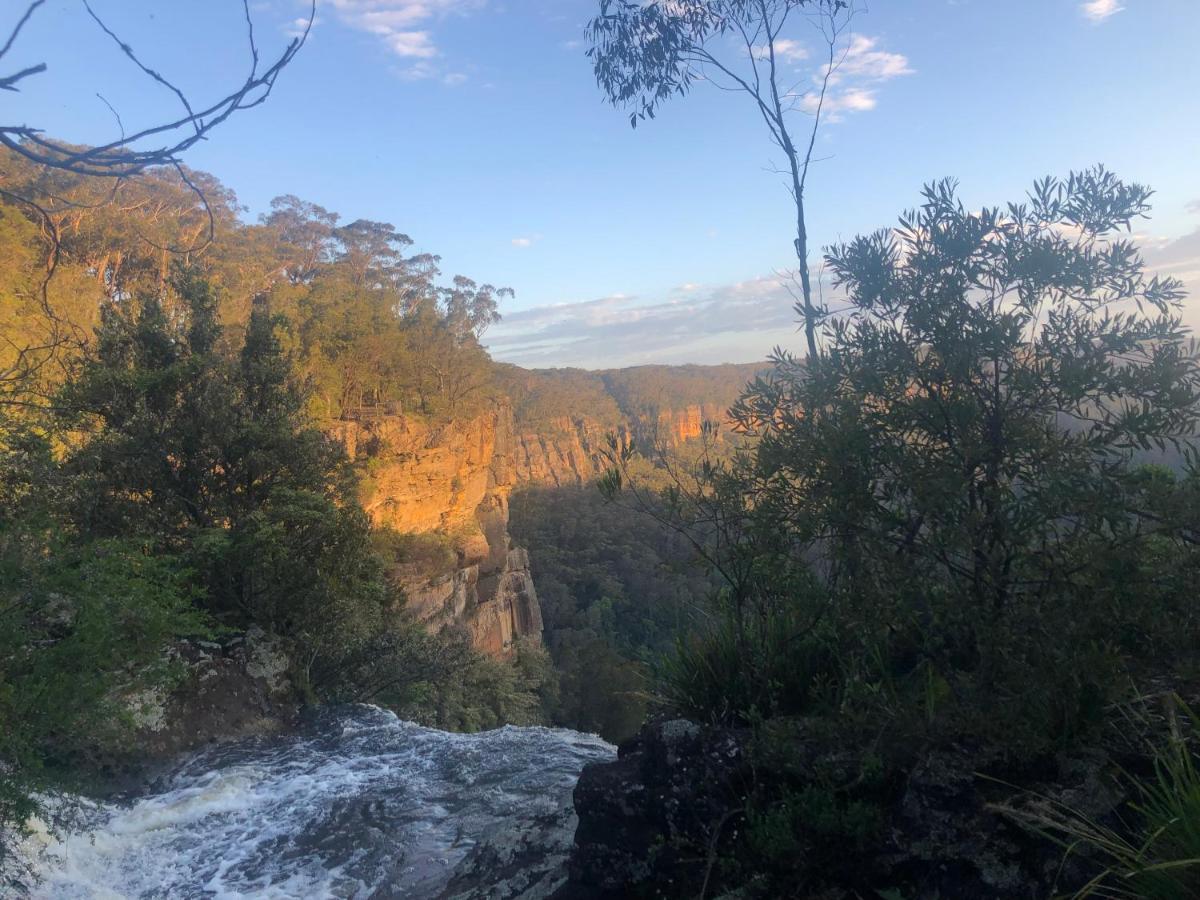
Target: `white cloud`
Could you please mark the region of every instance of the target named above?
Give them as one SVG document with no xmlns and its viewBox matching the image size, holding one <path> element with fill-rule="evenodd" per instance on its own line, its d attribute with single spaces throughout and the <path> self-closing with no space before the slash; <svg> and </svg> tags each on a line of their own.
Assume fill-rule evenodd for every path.
<svg viewBox="0 0 1200 900">
<path fill-rule="evenodd" d="M 439 54 L 428 31 L 395 31 L 383 35 L 386 44 L 397 56 L 425 59 L 433 58 Z"/>
<path fill-rule="evenodd" d="M 403 68 L 393 68 L 393 72 L 406 81 L 420 81 L 436 78 L 439 73 L 437 67 L 428 60 L 419 60 Z"/>
<path fill-rule="evenodd" d="M 311 23 L 307 17 L 298 17 L 287 23 L 283 28 L 284 34 L 290 38 L 298 38 L 302 37 L 316 27 L 322 21 L 318 18 L 314 18 Z"/>
<path fill-rule="evenodd" d="M 841 121 L 846 113 L 862 113 L 875 108 L 878 103 L 876 85 L 914 73 L 906 55 L 880 49 L 880 39 L 863 35 L 854 35 L 839 60 L 821 67 L 815 78 L 819 87 L 827 73 L 830 81 L 822 104 L 820 91 L 812 90 L 796 97 L 797 106 L 811 115 L 817 112 L 817 105 L 821 105 L 821 114 L 831 122 Z"/>
<path fill-rule="evenodd" d="M 828 92 L 821 107 L 822 114 L 832 121 L 839 121 L 843 112 L 860 112 L 873 109 L 877 105 L 876 92 L 871 88 L 855 87 L 839 91 L 833 90 Z M 801 108 L 810 114 L 816 112 L 820 99 L 817 93 L 809 93 L 801 100 Z"/>
<path fill-rule="evenodd" d="M 539 237 L 535 236 L 528 237 L 522 236 L 513 238 L 511 241 L 512 246 L 521 249 L 532 247 Z"/>
<path fill-rule="evenodd" d="M 804 59 L 808 57 L 808 51 L 799 41 L 782 38 L 774 41 L 774 51 L 776 59 L 791 63 Z M 770 59 L 770 48 L 766 45 L 754 47 L 754 56 L 759 60 Z"/>
<path fill-rule="evenodd" d="M 774 344 L 803 354 L 803 342 L 789 280 L 778 275 L 767 275 L 731 284 L 707 285 L 684 283 L 655 299 L 622 293 L 587 301 L 555 304 L 507 313 L 503 321 L 488 333 L 490 350 L 497 359 L 527 366 L 578 366 L 595 368 L 652 363 L 717 363 L 760 360 Z M 1180 278 L 1192 292 L 1181 313 L 1186 326 L 1200 329 L 1200 228 L 1172 241 L 1141 234 L 1133 236 L 1142 248 L 1150 272 Z M 826 285 L 824 299 L 834 308 L 840 305 L 841 295 Z"/>
<path fill-rule="evenodd" d="M 400 74 L 411 79 L 429 78 L 439 74 L 429 61 L 441 55 L 428 25 L 450 14 L 465 14 L 483 7 L 488 0 L 329 0 L 329 4 L 341 21 L 348 26 L 377 36 L 392 53 L 404 59 L 419 61 Z M 454 76 L 447 76 L 446 84 L 461 83 L 451 80 Z"/>
<path fill-rule="evenodd" d="M 679 286 L 666 296 L 652 300 L 622 293 L 589 301 L 558 304 L 511 312 L 489 332 L 490 350 L 497 359 L 529 366 L 569 365 L 595 367 L 649 363 L 750 361 L 762 358 L 774 343 L 799 348 L 794 301 L 779 276 L 771 275 L 731 284 L 710 287 L 692 283 Z"/>
<path fill-rule="evenodd" d="M 845 113 L 871 110 L 877 106 L 877 86 L 883 82 L 915 73 L 905 55 L 880 49 L 878 38 L 854 34 L 838 61 L 820 67 L 814 77 L 817 89 L 790 95 L 797 108 L 813 115 L 821 104 L 822 115 L 832 122 L 840 121 Z M 823 104 L 820 103 L 820 86 L 828 73 L 828 85 Z"/>
<path fill-rule="evenodd" d="M 1080 4 L 1079 8 L 1082 14 L 1091 21 L 1095 23 L 1101 22 L 1124 9 L 1118 0 L 1087 0 Z"/>
<path fill-rule="evenodd" d="M 833 70 L 830 75 L 830 83 L 835 84 L 848 80 L 882 81 L 914 73 L 905 55 L 877 49 L 878 39 L 861 35 L 854 35 L 842 58 L 833 64 Z"/>
</svg>

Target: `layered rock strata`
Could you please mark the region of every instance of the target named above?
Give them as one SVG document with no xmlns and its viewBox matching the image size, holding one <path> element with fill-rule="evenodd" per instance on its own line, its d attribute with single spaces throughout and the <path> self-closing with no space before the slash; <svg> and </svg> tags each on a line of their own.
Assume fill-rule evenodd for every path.
<svg viewBox="0 0 1200 900">
<path fill-rule="evenodd" d="M 335 423 L 332 429 L 351 455 L 364 463 L 363 505 L 374 523 L 408 534 L 437 534 L 452 546 L 457 560 L 451 570 L 431 573 L 402 568 L 397 573 L 414 613 L 432 629 L 456 622 L 469 630 L 475 648 L 495 656 L 508 656 L 522 637 L 541 638 L 542 619 L 526 551 L 512 546 L 508 530 L 508 498 L 516 483 L 513 461 L 513 427 L 511 407 L 503 403 L 472 419 L 435 426 L 403 415 L 379 415 Z"/>
</svg>

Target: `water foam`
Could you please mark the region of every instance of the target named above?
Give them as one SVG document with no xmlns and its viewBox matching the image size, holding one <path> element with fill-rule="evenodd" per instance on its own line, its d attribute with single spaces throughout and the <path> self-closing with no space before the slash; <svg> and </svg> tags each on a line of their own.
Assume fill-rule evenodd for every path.
<svg viewBox="0 0 1200 900">
<path fill-rule="evenodd" d="M 369 706 L 327 715 L 300 736 L 226 744 L 189 757 L 141 798 L 127 805 L 95 805 L 86 811 L 87 828 L 56 837 L 37 833 L 24 847 L 41 879 L 33 895 L 44 900 L 131 900 L 135 898 L 271 898 L 366 898 L 374 896 L 437 897 L 471 849 L 490 831 L 521 828 L 539 817 L 562 812 L 584 764 L 612 757 L 613 748 L 597 737 L 559 729 L 508 727 L 472 736 L 426 729 Z"/>
</svg>

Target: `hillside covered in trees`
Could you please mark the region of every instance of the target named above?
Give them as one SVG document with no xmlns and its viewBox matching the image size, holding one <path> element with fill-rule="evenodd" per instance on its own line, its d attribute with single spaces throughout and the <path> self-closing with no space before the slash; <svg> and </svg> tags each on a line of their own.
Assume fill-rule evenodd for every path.
<svg viewBox="0 0 1200 900">
<path fill-rule="evenodd" d="M 244 896 L 803 900 L 1192 900 L 1200 895 L 1200 352 L 1185 280 L 1196 275 L 1195 184 L 1186 111 L 1194 3 L 1167 0 L 1147 18 L 1114 0 L 1065 0 L 1013 15 L 1005 3 L 888 3 L 878 20 L 852 0 L 579 0 L 583 5 L 397 0 L 181 5 L 23 0 L 0 26 L 0 92 L 11 124 L 0 124 L 0 894 L 19 896 Z M 215 175 L 189 167 L 214 135 L 271 99 L 264 129 L 217 161 L 238 190 L 271 167 L 253 212 Z M 305 200 L 313 184 L 350 206 L 418 211 L 415 222 L 376 221 Z M 1122 164 L 1121 176 L 1075 153 L 1116 108 L 1123 123 L 1089 144 Z M 410 224 L 488 270 L 449 272 Z M 615 360 L 758 358 L 760 363 L 610 368 Z M 1172 191 L 1161 232 L 1143 232 L 1155 193 L 1132 174 Z M 580 102 L 568 65 L 588 67 L 604 104 Z M 488 343 L 511 358 L 597 366 L 526 369 L 491 358 Z M 1063 170 L 1009 194 L 1022 165 Z M 933 165 L 964 173 L 911 192 Z M 286 68 L 297 91 L 274 90 Z"/>
<path fill-rule="evenodd" d="M 681 570 L 684 554 L 657 531 L 639 537 L 650 557 L 627 559 L 630 534 L 586 482 L 603 469 L 603 434 L 619 431 L 649 441 L 680 412 L 727 406 L 759 367 L 530 372 L 492 362 L 481 341 L 510 291 L 463 277 L 442 279 L 435 255 L 413 252 L 413 241 L 388 223 L 351 221 L 292 196 L 278 198 L 258 223 L 247 223 L 234 195 L 205 173 L 159 169 L 132 180 L 102 180 L 40 167 L 2 150 L 0 162 L 10 192 L 0 204 L 0 253 L 6 314 L 0 321 L 0 443 L 2 458 L 0 716 L 3 720 L 0 818 L 19 823 L 35 805 L 31 789 L 85 779 L 130 751 L 128 740 L 165 694 L 187 696 L 196 646 L 233 660 L 245 637 L 285 650 L 287 687 L 268 702 L 283 715 L 297 703 L 370 699 L 432 724 L 471 730 L 508 722 L 548 721 L 626 736 L 641 720 L 644 684 L 628 670 L 664 647 L 687 594 L 706 585 Z M 448 530 L 402 534 L 369 521 L 360 504 L 374 496 L 383 447 L 361 442 L 348 454 L 342 436 L 349 424 L 393 420 L 453 442 L 456 429 L 509 408 L 520 433 L 554 442 L 565 428 L 590 428 L 596 441 L 573 494 L 553 500 L 554 511 L 575 509 L 591 527 L 577 542 L 555 533 L 548 507 L 539 514 L 535 483 L 517 504 L 518 536 L 534 547 L 550 617 L 546 641 L 564 674 L 554 671 L 536 639 L 502 660 L 483 657 L 453 622 L 431 631 L 408 614 L 405 593 L 415 570 L 425 582 L 449 577 L 465 562 Z M 614 563 L 628 583 L 612 589 L 584 582 Z M 657 625 L 644 635 L 620 626 L 632 612 Z"/>
</svg>

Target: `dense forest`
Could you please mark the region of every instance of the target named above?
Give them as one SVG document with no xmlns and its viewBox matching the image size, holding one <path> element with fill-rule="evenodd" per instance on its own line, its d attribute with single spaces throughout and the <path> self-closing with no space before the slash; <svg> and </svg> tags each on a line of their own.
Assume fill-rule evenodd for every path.
<svg viewBox="0 0 1200 900">
<path fill-rule="evenodd" d="M 648 711 L 656 667 L 715 582 L 696 563 L 694 548 L 663 522 L 608 502 L 592 484 L 556 490 L 527 486 L 513 498 L 513 534 L 534 553 L 534 571 L 545 617 L 544 647 L 523 641 L 508 661 L 482 657 L 455 628 L 432 634 L 406 614 L 400 575 L 439 578 L 457 565 L 449 535 L 398 533 L 370 525 L 359 504 L 372 491 L 370 446 L 349 460 L 328 426 L 336 420 L 390 415 L 438 426 L 464 421 L 506 402 L 519 430 L 549 433 L 578 420 L 601 430 L 632 429 L 652 448 L 660 412 L 729 405 L 760 366 L 528 371 L 492 362 L 480 341 L 510 291 L 460 276 L 444 281 L 436 259 L 387 222 L 352 221 L 293 196 L 279 197 L 257 223 L 247 223 L 234 195 L 206 173 L 157 168 L 134 180 L 97 179 L 44 168 L 5 151 L 0 163 L 12 191 L 1 205 L 4 298 L 18 313 L 3 316 L 0 553 L 3 565 L 0 699 L 3 821 L 20 822 L 35 808 L 34 791 L 84 780 L 128 754 L 141 699 L 180 686 L 189 676 L 171 649 L 181 641 L 232 645 L 252 630 L 285 641 L 294 691 L 306 703 L 370 700 L 440 727 L 469 730 L 540 720 L 621 738 L 632 735 Z"/>
<path fill-rule="evenodd" d="M 473 729 L 542 718 L 539 688 L 550 676 L 537 647 L 523 648 L 512 663 L 479 657 L 463 634 L 431 634 L 405 615 L 402 592 L 388 574 L 410 549 L 400 537 L 370 526 L 358 503 L 358 475 L 322 423 L 363 407 L 383 407 L 435 422 L 472 414 L 499 390 L 493 366 L 479 342 L 507 291 L 459 277 L 442 285 L 434 256 L 408 253 L 412 241 L 389 224 L 361 221 L 340 225 L 336 215 L 292 197 L 279 198 L 259 224 L 243 224 L 234 196 L 205 174 L 156 169 L 140 179 L 106 181 L 40 168 L 7 151 L 0 160 L 10 192 L 0 206 L 5 304 L 0 413 L 0 751 L 0 819 L 21 823 L 35 805 L 32 790 L 88 777 L 88 761 L 122 754 L 142 696 L 178 683 L 184 673 L 168 651 L 179 639 L 229 642 L 255 628 L 286 641 L 295 691 L 310 701 L 374 700 L 444 727 Z"/>
<path fill-rule="evenodd" d="M 659 661 L 672 650 L 680 635 L 692 630 L 705 616 L 705 600 L 718 585 L 686 538 L 664 522 L 666 503 L 655 501 L 657 515 L 631 511 L 628 505 L 608 501 L 593 484 L 581 487 L 550 488 L 531 486 L 513 496 L 513 535 L 525 545 L 538 548 L 532 562 L 545 626 L 544 641 L 559 674 L 558 698 L 549 712 L 554 722 L 619 741 L 631 737 L 652 707 Z"/>
</svg>

